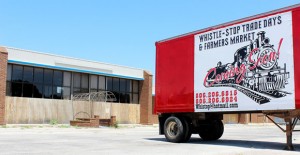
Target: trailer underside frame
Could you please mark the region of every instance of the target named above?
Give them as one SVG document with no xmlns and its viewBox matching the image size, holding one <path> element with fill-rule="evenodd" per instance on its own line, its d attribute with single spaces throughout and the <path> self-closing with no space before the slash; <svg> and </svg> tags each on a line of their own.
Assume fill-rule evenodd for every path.
<svg viewBox="0 0 300 155">
<path fill-rule="evenodd" d="M 288 150 L 294 150 L 294 147 L 292 141 L 292 133 L 295 132 L 299 132 L 300 130 L 294 130 L 297 123 L 300 118 L 300 110 L 278 110 L 274 111 L 263 111 L 263 114 L 280 129 L 284 132 L 286 133 L 286 147 L 283 149 Z M 270 117 L 271 116 L 273 116 L 278 117 L 284 119 L 285 123 L 286 129 L 283 128 Z"/>
</svg>

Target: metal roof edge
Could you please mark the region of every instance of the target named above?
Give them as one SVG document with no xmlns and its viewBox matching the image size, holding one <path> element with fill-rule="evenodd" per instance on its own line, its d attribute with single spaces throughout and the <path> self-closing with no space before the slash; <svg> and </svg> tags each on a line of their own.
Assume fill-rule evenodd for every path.
<svg viewBox="0 0 300 155">
<path fill-rule="evenodd" d="M 27 52 L 40 54 L 52 56 L 59 57 L 63 58 L 76 60 L 95 63 L 101 64 L 114 66 L 126 68 L 138 70 L 142 70 L 142 71 L 145 69 L 137 68 L 136 68 L 125 66 L 113 64 L 101 62 L 90 60 L 83 59 L 72 57 L 67 56 L 59 55 L 48 53 L 41 52 L 29 50 L 23 49 L 12 47 L 10 47 L 2 45 L 2 47 L 4 47 L 8 49 L 12 49 L 16 50 L 25 51 Z"/>
<path fill-rule="evenodd" d="M 287 11 L 295 8 L 300 7 L 300 3 L 298 4 L 297 4 L 289 6 L 274 10 L 263 13 L 258 14 L 239 19 L 224 23 L 213 26 L 212 26 L 198 30 L 186 33 L 172 37 L 158 41 L 155 43 L 160 43 L 174 39 L 187 36 L 193 34 L 205 31 L 212 29 L 215 29 L 223 26 L 228 25 L 232 23 L 236 23 L 247 20 L 260 16 L 262 16 L 274 13 L 283 11 Z"/>
<path fill-rule="evenodd" d="M 82 73 L 86 73 L 100 75 L 112 77 L 125 78 L 125 79 L 140 80 L 140 81 L 145 79 L 144 78 L 140 78 L 136 77 L 126 76 L 115 74 L 106 73 L 93 71 L 77 69 L 75 68 L 71 68 L 56 66 L 47 65 L 35 63 L 19 61 L 15 60 L 8 60 L 8 63 L 24 65 L 31 66 L 46 68 L 53 69 L 61 70 L 66 71 L 77 72 Z"/>
</svg>

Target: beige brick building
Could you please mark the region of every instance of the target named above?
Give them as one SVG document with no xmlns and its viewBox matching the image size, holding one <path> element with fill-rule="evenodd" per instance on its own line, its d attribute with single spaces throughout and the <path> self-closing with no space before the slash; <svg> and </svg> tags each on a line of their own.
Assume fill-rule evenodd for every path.
<svg viewBox="0 0 300 155">
<path fill-rule="evenodd" d="M 19 49 L 7 47 L 0 47 L 0 54 L 0 124 L 25 124 L 48 123 L 52 120 L 56 120 L 60 123 L 67 123 L 75 117 L 90 117 L 93 115 L 98 115 L 102 118 L 109 118 L 116 115 L 116 120 L 120 123 L 133 123 L 152 124 L 154 120 L 152 113 L 152 74 L 147 71 L 140 69 L 73 58 Z M 113 93 L 113 99 L 98 99 L 92 100 L 91 95 L 86 98 L 76 98 L 75 96 L 79 94 L 89 94 L 93 93 L 99 95 L 108 94 L 107 92 Z"/>
</svg>

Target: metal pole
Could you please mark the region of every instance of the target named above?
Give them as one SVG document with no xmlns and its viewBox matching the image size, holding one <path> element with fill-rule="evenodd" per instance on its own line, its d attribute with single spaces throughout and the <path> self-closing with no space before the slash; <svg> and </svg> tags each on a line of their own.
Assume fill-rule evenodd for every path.
<svg viewBox="0 0 300 155">
<path fill-rule="evenodd" d="M 73 98 L 73 94 L 71 94 L 71 100 L 72 108 L 72 112 L 73 120 L 75 120 L 74 111 Z"/>
<path fill-rule="evenodd" d="M 90 98 L 88 98 L 90 107 L 90 112 L 91 116 L 89 117 L 93 118 L 93 110 L 92 106 L 93 102 L 92 104 L 90 97 L 90 92 L 88 97 Z"/>
<path fill-rule="evenodd" d="M 286 145 L 285 150 L 292 150 L 290 151 L 294 150 L 294 148 L 292 142 L 292 129 L 293 131 L 292 126 L 293 128 L 292 119 L 290 118 L 285 118 L 286 126 L 286 133 L 287 147 Z"/>
</svg>

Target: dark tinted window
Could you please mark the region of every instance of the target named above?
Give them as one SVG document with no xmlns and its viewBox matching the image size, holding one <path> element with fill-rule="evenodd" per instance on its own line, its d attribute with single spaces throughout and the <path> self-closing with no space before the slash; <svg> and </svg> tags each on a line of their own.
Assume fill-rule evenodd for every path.
<svg viewBox="0 0 300 155">
<path fill-rule="evenodd" d="M 120 96 L 120 103 L 130 103 L 130 93 L 121 93 Z"/>
<path fill-rule="evenodd" d="M 88 88 L 89 82 L 89 78 L 88 74 L 81 74 L 81 88 L 88 89 L 89 87 Z"/>
<path fill-rule="evenodd" d="M 44 69 L 44 84 L 52 85 L 53 77 L 53 70 L 48 69 Z"/>
<path fill-rule="evenodd" d="M 39 83 L 42 84 L 43 82 L 43 69 L 41 68 L 34 68 L 34 81 L 35 83 Z"/>
<path fill-rule="evenodd" d="M 133 91 L 134 93 L 138 93 L 139 91 L 139 82 L 137 81 L 133 81 Z"/>
<path fill-rule="evenodd" d="M 63 94 L 63 99 L 70 99 L 70 93 L 71 91 L 69 87 L 63 87 L 63 89 L 62 94 L 63 92 L 62 96 Z"/>
<path fill-rule="evenodd" d="M 74 87 L 79 88 L 80 88 L 80 81 L 81 77 L 80 73 L 74 73 L 74 75 L 73 73 L 74 77 L 73 81 L 74 79 L 73 83 Z"/>
<path fill-rule="evenodd" d="M 132 80 L 127 80 L 126 83 L 126 92 L 132 92 Z"/>
<path fill-rule="evenodd" d="M 32 84 L 24 83 L 23 86 L 23 97 L 32 97 L 33 95 L 33 85 Z"/>
<path fill-rule="evenodd" d="M 23 78 L 23 82 L 30 83 L 34 82 L 33 81 L 33 67 L 26 67 L 25 65 L 24 69 Z"/>
<path fill-rule="evenodd" d="M 50 69 L 46 69 L 34 67 L 17 65 L 12 64 L 8 64 L 7 71 L 7 86 L 6 88 L 8 96 L 13 96 L 42 98 L 65 99 L 70 99 L 71 94 L 71 90 L 73 90 L 73 94 L 80 93 L 84 93 L 100 91 L 109 91 L 113 92 L 116 98 L 115 102 L 126 103 L 138 103 L 139 99 L 139 81 L 109 77 L 102 76 L 98 75 L 91 75 L 83 73 L 74 73 L 57 70 Z"/>
<path fill-rule="evenodd" d="M 53 94 L 52 92 L 53 96 L 53 99 L 61 99 L 62 97 L 62 87 L 60 86 L 53 86 Z"/>
<path fill-rule="evenodd" d="M 43 94 L 44 98 L 52 98 L 52 86 L 50 85 L 45 85 L 44 88 L 44 93 Z"/>
<path fill-rule="evenodd" d="M 63 80 L 63 72 L 61 71 L 54 71 L 53 80 L 53 85 L 58 86 L 62 86 Z"/>
<path fill-rule="evenodd" d="M 69 72 L 64 72 L 63 83 L 64 86 L 71 86 L 71 73 Z"/>
<path fill-rule="evenodd" d="M 38 98 L 42 98 L 43 90 L 43 85 L 41 84 L 34 84 L 33 87 L 33 97 Z"/>
<path fill-rule="evenodd" d="M 106 88 L 108 91 L 112 91 L 113 90 L 112 87 L 113 81 L 112 83 L 112 78 L 108 77 L 106 79 Z"/>
<path fill-rule="evenodd" d="M 76 94 L 81 93 L 80 90 L 80 88 L 73 88 L 73 93 Z"/>
<path fill-rule="evenodd" d="M 23 75 L 23 66 L 17 65 L 13 65 L 12 77 L 12 81 L 15 82 L 22 82 L 23 78 L 22 73 Z"/>
<path fill-rule="evenodd" d="M 98 81 L 98 89 L 101 90 L 105 90 L 105 77 L 103 76 L 99 76 Z"/>
<path fill-rule="evenodd" d="M 113 91 L 115 91 L 119 92 L 119 88 L 120 84 L 119 83 L 119 79 L 117 78 L 113 78 Z"/>
<path fill-rule="evenodd" d="M 22 95 L 22 83 L 18 83 L 12 82 L 11 86 L 12 96 L 16 96 L 21 97 Z"/>
<path fill-rule="evenodd" d="M 91 89 L 96 90 L 97 90 L 97 89 L 98 83 L 97 85 L 98 81 L 98 77 L 95 75 L 90 75 L 90 85 Z"/>
<path fill-rule="evenodd" d="M 120 79 L 120 90 L 121 92 L 125 92 L 126 90 L 126 80 L 124 79 Z"/>
</svg>

